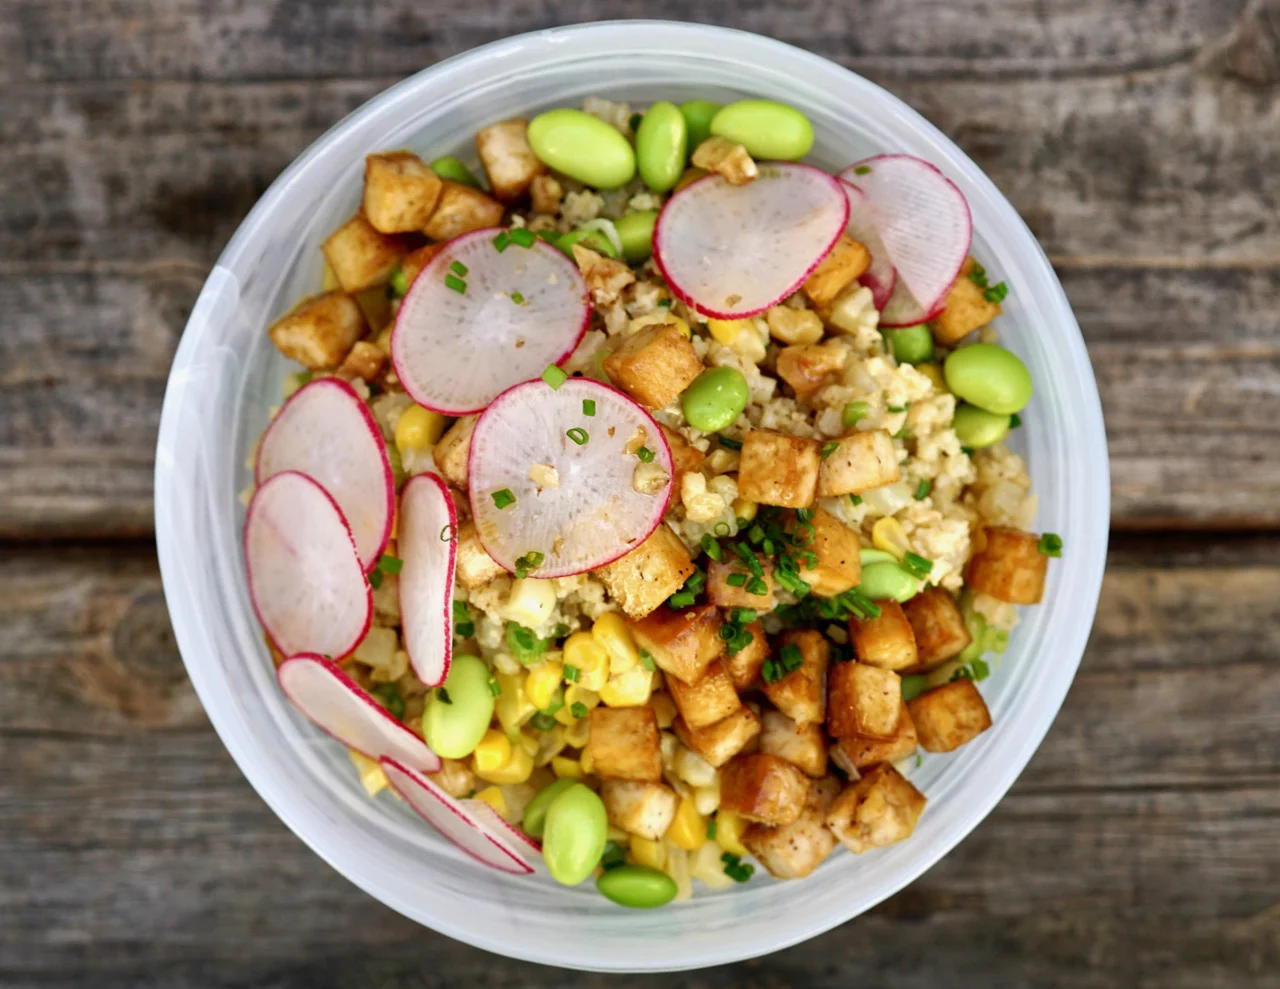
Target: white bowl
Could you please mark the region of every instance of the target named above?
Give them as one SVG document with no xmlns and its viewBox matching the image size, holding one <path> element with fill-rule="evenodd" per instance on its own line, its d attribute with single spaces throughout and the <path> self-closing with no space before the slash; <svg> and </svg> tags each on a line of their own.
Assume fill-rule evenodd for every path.
<svg viewBox="0 0 1280 989">
<path fill-rule="evenodd" d="M 509 39 L 445 61 L 393 87 L 332 128 L 279 177 L 236 232 L 203 288 L 178 349 L 167 389 L 157 451 L 156 528 L 164 586 L 177 639 L 193 683 L 219 735 L 250 782 L 285 823 L 333 867 L 380 901 L 431 928 L 486 950 L 538 962 L 593 970 L 656 971 L 720 964 L 764 954 L 812 937 L 868 909 L 916 879 L 977 825 L 1008 789 L 1045 734 L 1071 683 L 1092 621 L 1103 571 L 1109 512 L 1108 466 L 1099 398 L 1079 330 L 1049 263 L 1025 225 L 997 189 L 951 141 L 893 95 L 826 60 L 772 40 L 728 29 L 662 22 L 615 22 L 556 29 Z M 1033 372 L 1037 392 L 1016 435 L 1040 498 L 1039 528 L 1063 535 L 1066 554 L 1051 567 L 1045 605 L 1028 609 L 999 668 L 983 686 L 995 727 L 952 756 L 929 756 L 913 778 L 930 799 L 915 836 L 903 844 L 857 857 L 839 850 L 807 881 L 781 883 L 761 878 L 649 913 L 614 908 L 590 887 L 560 888 L 544 876 L 521 880 L 486 870 L 445 844 L 394 798 L 367 799 L 343 750 L 295 715 L 276 688 L 272 665 L 247 597 L 239 535 L 243 512 L 236 495 L 250 482 L 244 460 L 278 398 L 285 365 L 263 330 L 297 298 L 320 288 L 320 241 L 358 205 L 365 153 L 405 145 L 432 156 L 455 151 L 470 158 L 473 131 L 488 122 L 579 102 L 590 94 L 635 101 L 772 97 L 807 113 L 818 135 L 812 159 L 832 169 L 877 151 L 908 151 L 938 164 L 967 195 L 976 222 L 975 255 L 1012 289 L 998 329 Z"/>
</svg>

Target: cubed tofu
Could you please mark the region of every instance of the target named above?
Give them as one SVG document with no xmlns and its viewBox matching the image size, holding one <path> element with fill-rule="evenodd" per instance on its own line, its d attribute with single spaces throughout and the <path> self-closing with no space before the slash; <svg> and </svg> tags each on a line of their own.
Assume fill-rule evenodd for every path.
<svg viewBox="0 0 1280 989">
<path fill-rule="evenodd" d="M 744 626 L 744 630 L 752 635 L 750 642 L 735 653 L 730 653 L 727 648 L 723 661 L 737 691 L 741 692 L 749 688 L 755 683 L 764 662 L 770 655 L 769 644 L 761 621 L 755 621 Z"/>
<path fill-rule="evenodd" d="M 901 709 L 901 679 L 896 673 L 857 662 L 833 663 L 828 675 L 828 732 L 836 738 L 852 735 L 885 740 L 893 738 L 897 730 Z"/>
<path fill-rule="evenodd" d="M 432 451 L 435 464 L 443 477 L 451 484 L 460 489 L 466 490 L 468 481 L 468 467 L 471 437 L 479 416 L 468 416 L 457 419 L 443 435 Z"/>
<path fill-rule="evenodd" d="M 809 507 L 813 502 L 820 469 L 819 442 L 813 439 L 769 431 L 752 429 L 743 440 L 739 470 L 739 497 L 762 504 L 794 508 Z"/>
<path fill-rule="evenodd" d="M 966 583 L 972 590 L 988 594 L 1000 600 L 1016 604 L 1033 604 L 1041 602 L 1049 557 L 1038 550 L 1039 538 L 1036 534 L 1010 527 L 992 526 L 984 528 L 978 542 L 982 544 L 971 557 L 966 572 Z"/>
<path fill-rule="evenodd" d="M 810 875 L 835 847 L 837 840 L 825 824 L 825 817 L 840 788 L 833 776 L 812 781 L 800 816 L 790 824 L 777 827 L 751 823 L 743 832 L 742 843 L 770 874 L 776 879 L 798 879 Z"/>
<path fill-rule="evenodd" d="M 971 256 L 965 263 L 948 293 L 943 312 L 932 321 L 932 331 L 937 341 L 944 345 L 953 345 L 970 333 L 986 325 L 1002 313 L 1000 303 L 987 300 L 985 296 L 986 289 L 973 281 L 970 276 L 977 264 Z"/>
<path fill-rule="evenodd" d="M 832 382 L 846 364 L 849 352 L 846 348 L 832 344 L 811 343 L 786 346 L 778 352 L 776 364 L 777 375 L 791 387 L 800 401 L 807 402 L 821 389 Z"/>
<path fill-rule="evenodd" d="M 927 800 L 914 786 L 890 765 L 881 763 L 858 781 L 847 786 L 829 807 L 825 818 L 827 827 L 851 852 L 858 854 L 873 848 L 886 847 L 910 837 L 924 809 Z"/>
<path fill-rule="evenodd" d="M 358 378 L 368 383 L 373 383 L 381 376 L 386 366 L 388 358 L 386 353 L 374 343 L 367 341 L 356 341 L 336 372 L 338 376 L 348 380 Z"/>
<path fill-rule="evenodd" d="M 803 810 L 809 789 L 809 780 L 797 767 L 779 757 L 762 753 L 736 756 L 723 768 L 720 775 L 721 809 L 735 812 L 750 820 L 776 826 L 788 824 L 796 820 Z"/>
<path fill-rule="evenodd" d="M 907 601 L 902 608 L 913 632 L 917 654 L 917 664 L 909 672 L 927 672 L 958 655 L 971 643 L 972 637 L 954 597 L 943 588 L 935 586 L 926 589 Z"/>
<path fill-rule="evenodd" d="M 832 759 L 846 768 L 861 772 L 879 763 L 886 762 L 892 763 L 914 755 L 918 746 L 918 736 L 907 706 L 903 701 L 900 710 L 898 727 L 892 739 L 874 739 L 853 735 L 837 739 L 831 753 Z"/>
<path fill-rule="evenodd" d="M 770 308 L 765 315 L 771 337 L 785 344 L 814 344 L 819 342 L 824 334 L 824 325 L 818 313 L 809 309 L 797 309 L 787 305 L 777 305 Z"/>
<path fill-rule="evenodd" d="M 660 782 L 662 778 L 662 766 L 659 734 L 655 712 L 649 706 L 617 708 L 598 706 L 589 713 L 589 733 L 586 750 L 592 761 L 594 774 L 604 779 L 615 779 Z"/>
<path fill-rule="evenodd" d="M 732 185 L 745 185 L 758 176 L 758 167 L 743 145 L 734 142 L 722 137 L 712 136 L 704 140 L 693 152 L 691 159 L 693 166 L 720 174 Z"/>
<path fill-rule="evenodd" d="M 641 619 L 655 610 L 669 597 L 677 592 L 696 568 L 687 548 L 666 524 L 660 524 L 644 542 L 615 561 L 593 571 L 593 575 L 603 583 L 611 596 L 631 619 Z"/>
<path fill-rule="evenodd" d="M 732 714 L 741 705 L 729 674 L 721 661 L 716 660 L 709 665 L 696 683 L 688 684 L 675 675 L 667 674 L 665 678 L 668 692 L 686 724 L 696 729 L 715 723 Z"/>
<path fill-rule="evenodd" d="M 909 701 L 907 706 L 916 729 L 920 745 L 928 752 L 949 752 L 961 746 L 992 726 L 989 710 L 972 680 L 960 679 L 926 691 Z"/>
<path fill-rule="evenodd" d="M 411 285 L 421 271 L 447 246 L 443 243 L 434 243 L 425 245 L 411 252 L 402 259 L 401 268 L 407 285 Z"/>
<path fill-rule="evenodd" d="M 331 234 L 323 243 L 321 249 L 344 291 L 354 294 L 376 286 L 385 285 L 408 250 L 403 238 L 382 233 L 375 228 L 363 214 L 357 214 Z"/>
<path fill-rule="evenodd" d="M 896 482 L 901 474 L 891 434 L 882 429 L 864 431 L 857 431 L 836 441 L 836 448 L 822 460 L 817 482 L 817 495 L 822 498 L 862 492 Z"/>
<path fill-rule="evenodd" d="M 636 281 L 635 273 L 626 263 L 608 258 L 580 244 L 573 244 L 572 251 L 574 260 L 582 274 L 593 301 L 598 306 L 609 306 L 618 301 L 623 289 Z"/>
<path fill-rule="evenodd" d="M 865 619 L 852 616 L 849 621 L 849 631 L 858 662 L 886 670 L 901 671 L 914 668 L 918 662 L 917 645 L 912 626 L 900 604 L 890 598 L 874 601 L 880 612 L 877 617 Z"/>
<path fill-rule="evenodd" d="M 821 723 L 825 717 L 826 683 L 830 653 L 830 644 L 820 632 L 813 630 L 790 630 L 780 638 L 779 658 L 791 646 L 798 648 L 802 659 L 800 667 L 771 683 L 764 683 L 763 691 L 775 707 L 799 724 Z"/>
<path fill-rule="evenodd" d="M 500 224 L 504 213 L 503 205 L 480 190 L 448 180 L 443 180 L 440 198 L 436 207 L 423 229 L 425 235 L 436 241 L 447 241 L 468 232 Z"/>
<path fill-rule="evenodd" d="M 269 328 L 268 335 L 282 354 L 314 371 L 334 369 L 342 362 L 356 341 L 364 334 L 366 327 L 362 312 L 354 299 L 343 291 L 331 291 L 305 300 Z"/>
<path fill-rule="evenodd" d="M 366 155 L 364 182 L 363 211 L 372 227 L 385 234 L 414 232 L 423 230 L 436 207 L 442 191 L 442 180 L 424 161 L 410 151 Z"/>
<path fill-rule="evenodd" d="M 456 561 L 455 570 L 457 579 L 468 589 L 473 589 L 483 586 L 506 571 L 487 554 L 479 540 L 474 522 L 468 520 L 459 527 L 456 537 Z"/>
<path fill-rule="evenodd" d="M 703 365 L 689 340 L 674 323 L 660 323 L 642 329 L 628 337 L 604 360 L 603 365 L 612 382 L 643 405 L 655 409 L 667 407 L 703 371 Z"/>
<path fill-rule="evenodd" d="M 819 308 L 827 306 L 856 279 L 862 276 L 870 267 L 871 257 L 867 247 L 845 233 L 840 238 L 832 250 L 805 282 L 803 289 L 813 304 Z"/>
<path fill-rule="evenodd" d="M 706 604 L 677 611 L 665 605 L 659 607 L 638 622 L 632 623 L 631 629 L 637 644 L 651 655 L 656 665 L 666 673 L 689 684 L 696 684 L 704 675 L 713 662 L 723 654 L 725 645 L 719 633 L 721 621 L 718 609 L 714 605 Z"/>
<path fill-rule="evenodd" d="M 478 131 L 475 136 L 475 145 L 495 198 L 508 203 L 519 199 L 527 193 L 535 177 L 546 172 L 547 168 L 533 153 L 527 140 L 528 120 L 514 119 L 490 125 Z"/>
<path fill-rule="evenodd" d="M 800 725 L 779 711 L 766 711 L 761 715 L 762 729 L 760 740 L 760 751 L 769 755 L 775 755 L 793 764 L 812 777 L 822 777 L 827 771 L 827 746 L 821 726 L 816 723 Z"/>
<path fill-rule="evenodd" d="M 661 783 L 605 779 L 601 783 L 600 794 L 610 823 L 628 833 L 656 841 L 662 838 L 674 818 L 678 805 L 678 797 L 671 788 Z"/>
<path fill-rule="evenodd" d="M 741 752 L 758 736 L 761 730 L 761 719 L 748 707 L 743 705 L 736 712 L 716 723 L 699 729 L 690 728 L 682 719 L 677 718 L 673 725 L 675 732 L 683 744 L 713 766 L 719 768 Z"/>
<path fill-rule="evenodd" d="M 530 185 L 530 192 L 532 208 L 534 213 L 551 214 L 557 213 L 565 193 L 563 186 L 555 177 L 548 174 L 542 174 L 534 177 Z"/>
<path fill-rule="evenodd" d="M 702 465 L 706 457 L 704 453 L 686 441 L 683 436 L 666 426 L 660 424 L 661 431 L 668 444 L 671 452 L 673 469 L 673 484 L 678 492 L 684 473 L 698 470 Z"/>
<path fill-rule="evenodd" d="M 706 588 L 708 601 L 722 608 L 751 608 L 762 612 L 772 610 L 775 604 L 772 560 L 756 555 L 764 572 L 762 579 L 767 587 L 763 594 L 748 593 L 747 586 L 753 576 L 742 562 L 725 550 L 720 562 L 710 561 L 707 565 L 707 577 Z M 738 574 L 746 578 L 747 583 L 736 585 L 728 582 L 732 574 Z"/>
<path fill-rule="evenodd" d="M 817 556 L 817 566 L 802 571 L 800 575 L 810 587 L 810 593 L 820 597 L 833 597 L 854 587 L 860 579 L 860 556 L 861 545 L 858 533 L 821 507 L 816 507 L 810 520 L 813 530 L 812 540 L 805 546 Z M 797 527 L 793 522 L 788 528 L 794 533 Z"/>
</svg>

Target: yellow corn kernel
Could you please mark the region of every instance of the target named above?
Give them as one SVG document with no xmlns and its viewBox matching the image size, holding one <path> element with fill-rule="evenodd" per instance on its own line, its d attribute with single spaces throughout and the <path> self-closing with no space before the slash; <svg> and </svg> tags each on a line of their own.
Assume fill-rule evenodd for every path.
<svg viewBox="0 0 1280 989">
<path fill-rule="evenodd" d="M 565 756 L 556 756 L 551 761 L 551 769 L 557 778 L 581 779 L 586 775 L 579 761 Z"/>
<path fill-rule="evenodd" d="M 322 283 L 322 290 L 327 292 L 336 290 L 340 288 L 340 283 L 334 271 L 326 261 L 323 268 Z"/>
<path fill-rule="evenodd" d="M 572 725 L 566 727 L 565 734 L 565 740 L 567 744 L 576 748 L 583 748 L 587 743 L 590 731 L 588 718 L 575 721 Z"/>
<path fill-rule="evenodd" d="M 712 318 L 707 320 L 707 328 L 713 338 L 722 345 L 732 348 L 739 335 L 745 333 L 754 333 L 754 329 L 749 321 L 745 319 L 735 319 L 725 320 Z"/>
<path fill-rule="evenodd" d="M 550 705 L 556 690 L 560 686 L 563 675 L 563 665 L 556 661 L 544 661 L 531 669 L 528 674 L 524 688 L 528 701 L 538 710 L 544 710 Z"/>
<path fill-rule="evenodd" d="M 565 641 L 563 649 L 564 665 L 576 667 L 580 671 L 577 684 L 582 687 L 597 692 L 607 680 L 610 670 L 610 658 L 604 647 L 598 643 L 590 632 L 581 631 L 573 634 Z"/>
<path fill-rule="evenodd" d="M 660 840 L 652 840 L 637 836 L 632 836 L 629 844 L 630 858 L 633 864 L 644 866 L 658 870 L 662 870 L 666 860 L 666 845 Z"/>
<path fill-rule="evenodd" d="M 474 798 L 486 803 L 501 816 L 505 819 L 507 814 L 507 802 L 501 789 L 497 786 L 489 786 L 476 793 Z"/>
<path fill-rule="evenodd" d="M 745 521 L 752 521 L 756 516 L 758 508 L 758 503 L 740 498 L 736 498 L 732 503 L 732 509 L 736 517 Z"/>
<path fill-rule="evenodd" d="M 390 357 L 390 343 L 393 326 L 387 326 L 379 333 L 374 341 L 376 346 L 385 354 Z"/>
<path fill-rule="evenodd" d="M 611 674 L 620 674 L 639 664 L 639 653 L 626 622 L 618 612 L 609 612 L 600 616 L 592 626 L 591 633 L 594 640 L 604 648 L 609 657 Z"/>
<path fill-rule="evenodd" d="M 651 705 L 654 709 L 659 729 L 669 729 L 674 722 L 677 712 L 672 698 L 667 693 L 657 693 L 652 696 Z"/>
<path fill-rule="evenodd" d="M 493 772 L 503 766 L 512 758 L 512 746 L 510 740 L 502 730 L 490 728 L 483 736 L 473 753 L 474 760 L 477 771 Z"/>
<path fill-rule="evenodd" d="M 607 707 L 637 707 L 645 705 L 648 701 L 653 689 L 653 673 L 641 666 L 637 666 L 624 673 L 612 677 L 600 691 L 600 699 Z"/>
<path fill-rule="evenodd" d="M 594 761 L 588 750 L 584 749 L 581 753 L 579 761 L 583 772 L 588 775 L 592 773 L 594 769 Z"/>
<path fill-rule="evenodd" d="M 554 716 L 559 723 L 567 728 L 573 726 L 583 719 L 578 718 L 573 712 L 574 704 L 582 704 L 589 711 L 600 704 L 599 694 L 595 691 L 584 688 L 577 684 L 571 684 L 564 690 L 564 706 L 557 710 Z"/>
<path fill-rule="evenodd" d="M 875 547 L 883 551 L 893 554 L 898 560 L 902 560 L 910 548 L 910 544 L 904 531 L 897 519 L 890 516 L 878 520 L 874 525 L 872 531 L 872 540 Z"/>
<path fill-rule="evenodd" d="M 539 748 L 541 733 L 527 730 L 523 730 L 512 740 L 513 744 L 513 749 L 518 749 L 522 750 L 532 758 L 537 752 Z"/>
<path fill-rule="evenodd" d="M 708 843 L 690 856 L 691 875 L 712 889 L 721 889 L 734 885 L 734 880 L 725 873 L 720 847 L 714 843 Z"/>
<path fill-rule="evenodd" d="M 375 796 L 388 785 L 388 780 L 380 764 L 353 749 L 348 749 L 349 756 L 356 768 L 362 785 L 370 796 Z"/>
<path fill-rule="evenodd" d="M 421 452 L 438 442 L 443 432 L 444 418 L 439 413 L 433 412 L 415 404 L 404 411 L 397 422 L 394 435 L 396 446 L 402 454 L 412 452 Z"/>
<path fill-rule="evenodd" d="M 549 765 L 551 759 L 559 755 L 567 744 L 564 727 L 558 724 L 549 731 L 540 732 L 537 737 L 537 748 L 533 756 L 535 766 L 540 767 Z"/>
<path fill-rule="evenodd" d="M 505 609 L 505 615 L 508 619 L 528 628 L 536 628 L 546 623 L 555 609 L 557 598 L 554 581 L 529 578 L 522 578 L 513 581 Z"/>
<path fill-rule="evenodd" d="M 747 826 L 748 822 L 735 812 L 722 809 L 716 815 L 715 840 L 722 850 L 742 857 L 748 856 L 751 852 L 741 843 L 741 837 Z"/>
<path fill-rule="evenodd" d="M 693 166 L 689 166 L 682 174 L 675 187 L 674 191 L 678 192 L 686 186 L 700 178 L 701 178 L 709 173 L 704 169 Z"/>
<path fill-rule="evenodd" d="M 538 710 L 526 695 L 525 688 L 526 673 L 522 671 L 515 674 L 506 674 L 499 672 L 495 675 L 502 691 L 497 699 L 495 708 L 499 722 L 508 735 L 513 735 Z"/>
<path fill-rule="evenodd" d="M 697 812 L 693 799 L 687 796 L 681 798 L 677 811 L 666 833 L 665 837 L 678 847 L 686 851 L 695 851 L 707 841 L 707 821 Z"/>
<path fill-rule="evenodd" d="M 512 757 L 503 765 L 493 770 L 483 771 L 473 762 L 473 770 L 480 779 L 497 784 L 511 784 L 525 782 L 532 774 L 534 768 L 532 755 L 520 744 L 512 747 Z"/>
<path fill-rule="evenodd" d="M 915 365 L 916 370 L 928 377 L 938 391 L 943 394 L 948 393 L 949 389 L 947 388 L 941 367 L 935 363 L 923 363 Z"/>
<path fill-rule="evenodd" d="M 688 323 L 681 318 L 670 313 L 669 309 L 663 307 L 630 320 L 627 328 L 629 333 L 634 333 L 648 326 L 670 323 L 674 325 L 686 338 L 690 338 L 692 334 Z"/>
</svg>

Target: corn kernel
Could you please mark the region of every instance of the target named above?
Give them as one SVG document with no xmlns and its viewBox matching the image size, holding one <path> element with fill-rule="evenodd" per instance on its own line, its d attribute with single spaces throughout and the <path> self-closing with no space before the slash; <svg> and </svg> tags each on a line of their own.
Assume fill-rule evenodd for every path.
<svg viewBox="0 0 1280 989">
<path fill-rule="evenodd" d="M 582 687 L 578 684 L 570 684 L 564 690 L 564 706 L 557 710 L 554 716 L 559 723 L 567 728 L 571 727 L 578 723 L 581 719 L 574 715 L 573 709 L 575 704 L 582 704 L 588 711 L 600 705 L 600 698 L 597 692 Z"/>
<path fill-rule="evenodd" d="M 928 377 L 938 392 L 942 394 L 947 394 L 949 390 L 946 385 L 941 366 L 935 363 L 923 363 L 915 365 L 916 370 Z"/>
<path fill-rule="evenodd" d="M 496 673 L 496 678 L 502 691 L 497 699 L 495 708 L 499 722 L 508 735 L 514 734 L 538 710 L 526 695 L 524 684 L 528 674 L 523 671 L 515 674 Z"/>
<path fill-rule="evenodd" d="M 710 785 L 696 788 L 694 794 L 695 807 L 699 813 L 705 817 L 709 817 L 717 811 L 721 799 L 719 778 L 717 777 Z"/>
<path fill-rule="evenodd" d="M 610 674 L 620 674 L 639 664 L 639 653 L 626 622 L 618 612 L 609 612 L 600 616 L 592 626 L 591 633 L 594 640 L 603 647 L 610 658 Z"/>
<path fill-rule="evenodd" d="M 732 509 L 736 518 L 742 519 L 745 521 L 752 521 L 756 516 L 759 505 L 755 502 L 740 498 L 736 498 L 732 503 Z"/>
<path fill-rule="evenodd" d="M 581 719 L 566 728 L 564 736 L 567 744 L 576 748 L 583 748 L 587 743 L 590 731 L 588 719 Z"/>
<path fill-rule="evenodd" d="M 607 707 L 637 707 L 645 705 L 648 701 L 653 689 L 653 672 L 641 666 L 637 666 L 624 673 L 612 677 L 600 691 L 600 699 Z"/>
<path fill-rule="evenodd" d="M 582 779 L 585 774 L 579 761 L 565 756 L 557 756 L 551 759 L 551 769 L 557 778 Z"/>
<path fill-rule="evenodd" d="M 716 813 L 715 839 L 721 850 L 743 857 L 747 856 L 751 853 L 741 842 L 741 837 L 747 826 L 748 822 L 735 812 L 722 809 Z"/>
<path fill-rule="evenodd" d="M 665 729 L 670 728 L 674 722 L 677 712 L 673 701 L 667 693 L 657 693 L 652 696 L 650 704 L 654 709 L 659 729 Z"/>
<path fill-rule="evenodd" d="M 387 326 L 378 334 L 375 340 L 375 344 L 383 353 L 389 357 L 391 352 L 391 337 L 393 326 Z"/>
<path fill-rule="evenodd" d="M 532 758 L 538 750 L 540 743 L 540 739 L 541 733 L 528 730 L 522 730 L 516 737 L 512 739 L 513 745 L 513 749 L 518 749 L 522 750 Z"/>
<path fill-rule="evenodd" d="M 547 766 L 554 757 L 558 756 L 567 744 L 564 727 L 558 724 L 549 731 L 540 732 L 537 737 L 537 747 L 533 757 L 535 766 L 540 767 Z"/>
<path fill-rule="evenodd" d="M 734 880 L 725 873 L 720 847 L 714 843 L 708 843 L 690 856 L 691 875 L 712 889 L 721 889 L 734 884 Z"/>
<path fill-rule="evenodd" d="M 693 751 L 682 746 L 676 750 L 672 762 L 672 768 L 676 776 L 693 787 L 706 787 L 711 785 L 718 779 L 715 767 Z"/>
<path fill-rule="evenodd" d="M 505 609 L 505 617 L 528 628 L 536 628 L 546 623 L 555 609 L 557 598 L 554 581 L 529 578 L 513 580 Z"/>
<path fill-rule="evenodd" d="M 872 540 L 875 547 L 883 551 L 893 554 L 898 560 L 902 560 L 910 548 L 910 544 L 900 523 L 895 518 L 888 516 L 877 521 L 872 530 Z"/>
<path fill-rule="evenodd" d="M 594 767 L 594 761 L 589 751 L 584 749 L 581 753 L 579 761 L 584 774 L 592 774 Z"/>
<path fill-rule="evenodd" d="M 490 772 L 500 769 L 512 758 L 512 745 L 506 734 L 502 730 L 490 728 L 483 736 L 473 753 L 476 770 Z"/>
<path fill-rule="evenodd" d="M 732 347 L 739 334 L 746 332 L 753 332 L 750 323 L 743 319 L 735 319 L 725 320 L 712 318 L 707 320 L 707 328 L 713 338 L 723 346 Z"/>
<path fill-rule="evenodd" d="M 488 786 L 475 794 L 475 799 L 482 801 L 487 804 L 501 816 L 505 819 L 507 815 L 507 802 L 502 790 L 497 786 Z"/>
<path fill-rule="evenodd" d="M 349 756 L 356 768 L 362 785 L 370 796 L 375 796 L 388 785 L 388 780 L 380 764 L 353 749 L 348 749 Z"/>
<path fill-rule="evenodd" d="M 597 692 L 608 679 L 610 664 L 609 656 L 605 649 L 598 643 L 590 632 L 581 631 L 573 634 L 565 641 L 563 649 L 565 666 L 573 666 L 579 670 L 578 686 Z"/>
<path fill-rule="evenodd" d="M 545 661 L 530 669 L 524 687 L 525 693 L 530 703 L 538 710 L 544 710 L 550 705 L 556 691 L 560 686 L 563 676 L 563 664 L 555 661 Z"/>
<path fill-rule="evenodd" d="M 444 418 L 439 414 L 415 404 L 404 411 L 397 422 L 395 429 L 395 444 L 402 454 L 410 452 L 421 452 L 438 442 L 443 432 Z"/>
<path fill-rule="evenodd" d="M 666 861 L 666 845 L 660 840 L 652 840 L 637 836 L 632 836 L 629 847 L 630 857 L 633 864 L 644 866 L 658 870 L 662 870 Z"/>
<path fill-rule="evenodd" d="M 707 840 L 706 832 L 707 828 L 706 821 L 697 811 L 693 800 L 688 797 L 682 797 L 675 815 L 666 833 L 665 837 L 678 847 L 686 851 L 694 851 L 701 847 Z"/>
<path fill-rule="evenodd" d="M 532 754 L 521 745 L 512 746 L 512 754 L 510 759 L 499 768 L 488 771 L 482 771 L 479 766 L 472 764 L 475 775 L 487 782 L 498 784 L 509 784 L 525 782 L 532 774 L 534 768 Z"/>
</svg>

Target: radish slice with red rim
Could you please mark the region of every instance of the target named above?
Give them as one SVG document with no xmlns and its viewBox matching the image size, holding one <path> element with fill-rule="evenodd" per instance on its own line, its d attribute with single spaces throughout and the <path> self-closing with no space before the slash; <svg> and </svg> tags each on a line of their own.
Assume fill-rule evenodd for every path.
<svg viewBox="0 0 1280 989">
<path fill-rule="evenodd" d="M 291 397 L 263 433 L 256 458 L 255 475 L 258 485 L 283 471 L 294 470 L 313 478 L 332 496 L 350 527 L 365 572 L 374 569 L 390 538 L 395 508 L 395 483 L 384 440 L 365 403 L 348 383 L 338 378 L 321 378 L 308 383 Z"/>
<path fill-rule="evenodd" d="M 673 196 L 659 214 L 653 238 L 654 258 L 674 295 L 708 316 L 723 319 L 739 318 L 760 313 L 795 292 L 830 251 L 846 227 L 850 205 L 838 180 L 817 168 L 797 163 L 762 163 L 757 179 L 736 187 L 717 174 L 698 179 Z"/>
<path fill-rule="evenodd" d="M 516 826 L 505 820 L 490 804 L 478 799 L 464 799 L 459 802 L 469 813 L 488 828 L 491 833 L 498 837 L 505 838 L 510 847 L 528 861 L 534 861 L 541 855 L 542 844 L 526 834 Z"/>
<path fill-rule="evenodd" d="M 917 299 L 913 296 L 903 280 L 899 278 L 890 297 L 881 309 L 879 324 L 881 328 L 902 328 L 919 324 L 935 318 L 945 309 L 945 298 L 939 303 L 927 309 L 921 306 Z"/>
<path fill-rule="evenodd" d="M 270 478 L 256 490 L 247 510 L 243 541 L 250 597 L 258 619 L 276 648 L 287 656 L 307 651 L 342 659 L 364 638 L 373 616 L 372 593 L 345 518 L 329 493 L 310 477 L 295 471 L 285 471 Z"/>
<path fill-rule="evenodd" d="M 446 793 L 422 774 L 394 759 L 384 757 L 380 763 L 393 789 L 404 798 L 413 810 L 444 837 L 481 863 L 511 874 L 528 875 L 534 871 L 521 853 L 514 849 L 506 838 L 493 830 L 466 806 Z"/>
<path fill-rule="evenodd" d="M 865 193 L 854 185 L 842 180 L 842 185 L 849 201 L 850 213 L 846 231 L 850 236 L 864 245 L 869 252 L 871 260 L 869 268 L 859 279 L 862 285 L 871 290 L 876 309 L 883 309 L 893 293 L 897 280 L 897 274 L 876 225 L 875 217 Z"/>
<path fill-rule="evenodd" d="M 413 282 L 398 310 L 391 338 L 391 355 L 397 376 L 407 393 L 424 407 L 454 417 L 478 412 L 509 386 L 540 375 L 547 366 L 569 359 L 586 330 L 591 316 L 585 283 L 575 264 L 559 250 L 536 238 L 527 248 L 509 239 L 513 231 L 490 228 L 459 236 L 436 255 Z"/>
<path fill-rule="evenodd" d="M 972 218 L 968 204 L 958 187 L 933 165 L 909 154 L 877 155 L 850 166 L 840 173 L 840 178 L 857 186 L 865 194 L 871 206 L 880 235 L 899 278 L 921 312 L 939 311 L 969 252 L 972 240 Z M 904 315 L 911 308 L 904 305 Z"/>
<path fill-rule="evenodd" d="M 672 461 L 669 447 L 656 421 L 633 400 L 610 386 L 585 378 L 570 378 L 555 389 L 540 379 L 521 383 L 499 396 L 478 420 L 470 442 L 469 497 L 478 536 L 490 556 L 508 571 L 544 578 L 572 575 L 607 564 L 639 545 L 660 523 L 671 495 Z"/>
<path fill-rule="evenodd" d="M 287 658 L 277 670 L 277 678 L 282 690 L 293 705 L 324 732 L 351 748 L 373 759 L 392 757 L 423 772 L 438 772 L 442 765 L 440 758 L 428 747 L 420 736 L 397 719 L 379 704 L 335 663 L 317 654 L 303 653 Z"/>
<path fill-rule="evenodd" d="M 397 547 L 403 563 L 399 578 L 399 596 L 404 646 L 417 677 L 430 688 L 445 681 L 450 666 L 452 639 L 452 610 L 456 556 L 457 511 L 446 483 L 433 474 L 425 473 L 411 478 L 402 489 Z"/>
</svg>

